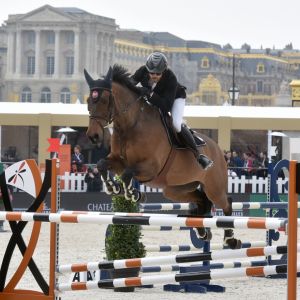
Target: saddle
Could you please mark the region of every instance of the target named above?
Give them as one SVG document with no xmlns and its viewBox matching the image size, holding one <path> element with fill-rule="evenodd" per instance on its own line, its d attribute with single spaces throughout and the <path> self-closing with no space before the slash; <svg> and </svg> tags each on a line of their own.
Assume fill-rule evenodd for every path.
<svg viewBox="0 0 300 300">
<path fill-rule="evenodd" d="M 159 109 L 161 119 L 166 131 L 170 144 L 173 146 L 177 149 L 183 149 L 187 148 L 184 142 L 182 141 L 181 140 L 179 136 L 175 130 L 172 124 L 172 117 L 170 114 L 164 115 L 162 114 L 160 110 Z M 192 134 L 192 135 L 197 146 L 198 147 L 204 146 L 207 144 L 206 143 L 202 138 L 197 135 L 197 132 L 193 131 L 194 130 L 189 129 Z"/>
</svg>

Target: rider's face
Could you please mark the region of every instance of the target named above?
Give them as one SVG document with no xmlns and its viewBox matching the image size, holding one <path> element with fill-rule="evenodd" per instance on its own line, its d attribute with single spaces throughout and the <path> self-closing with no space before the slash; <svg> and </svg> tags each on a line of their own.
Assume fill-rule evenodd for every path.
<svg viewBox="0 0 300 300">
<path fill-rule="evenodd" d="M 149 73 L 150 77 L 151 80 L 156 83 L 161 79 L 162 75 L 162 73 Z"/>
</svg>

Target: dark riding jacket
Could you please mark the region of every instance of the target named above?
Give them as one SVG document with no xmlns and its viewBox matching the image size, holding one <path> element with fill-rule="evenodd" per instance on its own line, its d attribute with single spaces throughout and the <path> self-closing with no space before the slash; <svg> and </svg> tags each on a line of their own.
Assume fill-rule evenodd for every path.
<svg viewBox="0 0 300 300">
<path fill-rule="evenodd" d="M 175 75 L 170 69 L 166 69 L 163 73 L 161 79 L 157 83 L 155 87 L 152 92 L 153 92 L 152 96 L 147 100 L 151 103 L 156 106 L 165 114 L 171 111 L 173 104 L 175 99 L 180 98 L 186 98 L 186 94 L 185 90 L 186 88 L 178 83 Z M 135 84 L 140 83 L 144 87 L 149 88 L 150 91 L 152 88 L 150 84 L 150 76 L 146 66 L 141 66 L 132 76 L 132 78 L 135 82 Z"/>
</svg>

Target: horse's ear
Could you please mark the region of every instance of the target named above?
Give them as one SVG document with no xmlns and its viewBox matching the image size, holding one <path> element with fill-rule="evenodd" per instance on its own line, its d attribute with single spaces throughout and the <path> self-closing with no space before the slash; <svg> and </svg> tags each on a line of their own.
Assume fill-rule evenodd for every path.
<svg viewBox="0 0 300 300">
<path fill-rule="evenodd" d="M 94 81 L 93 79 L 89 74 L 85 68 L 84 71 L 85 78 L 89 86 L 91 86 Z"/>
<path fill-rule="evenodd" d="M 112 67 L 110 67 L 106 75 L 105 80 L 106 82 L 110 82 L 111 84 L 112 80 L 113 71 Z"/>
</svg>

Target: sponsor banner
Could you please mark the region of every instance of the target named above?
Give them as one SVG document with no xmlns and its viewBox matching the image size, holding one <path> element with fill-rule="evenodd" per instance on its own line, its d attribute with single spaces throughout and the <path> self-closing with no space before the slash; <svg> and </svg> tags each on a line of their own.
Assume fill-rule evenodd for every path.
<svg viewBox="0 0 300 300">
<path fill-rule="evenodd" d="M 103 192 L 77 193 L 65 192 L 67 193 L 61 193 L 61 209 L 65 210 L 88 211 L 111 212 L 112 208 L 111 196 L 108 195 Z M 33 197 L 23 192 L 15 192 L 13 195 L 13 201 L 12 203 L 15 210 L 26 210 L 34 200 Z M 232 194 L 230 196 L 234 202 L 246 202 L 255 201 L 253 202 L 261 201 L 265 202 L 267 199 L 267 195 L 263 194 L 249 195 L 251 194 Z M 171 201 L 165 199 L 161 193 L 147 193 L 146 198 L 147 196 L 146 203 L 170 203 Z M 253 210 L 243 209 L 234 211 L 234 216 L 265 216 L 265 212 L 262 210 Z M 50 194 L 49 192 L 46 198 L 45 210 L 50 209 Z M 217 210 L 215 215 L 219 216 L 222 215 L 222 211 Z M 174 213 L 180 214 L 184 214 L 184 211 L 174 211 Z"/>
</svg>

